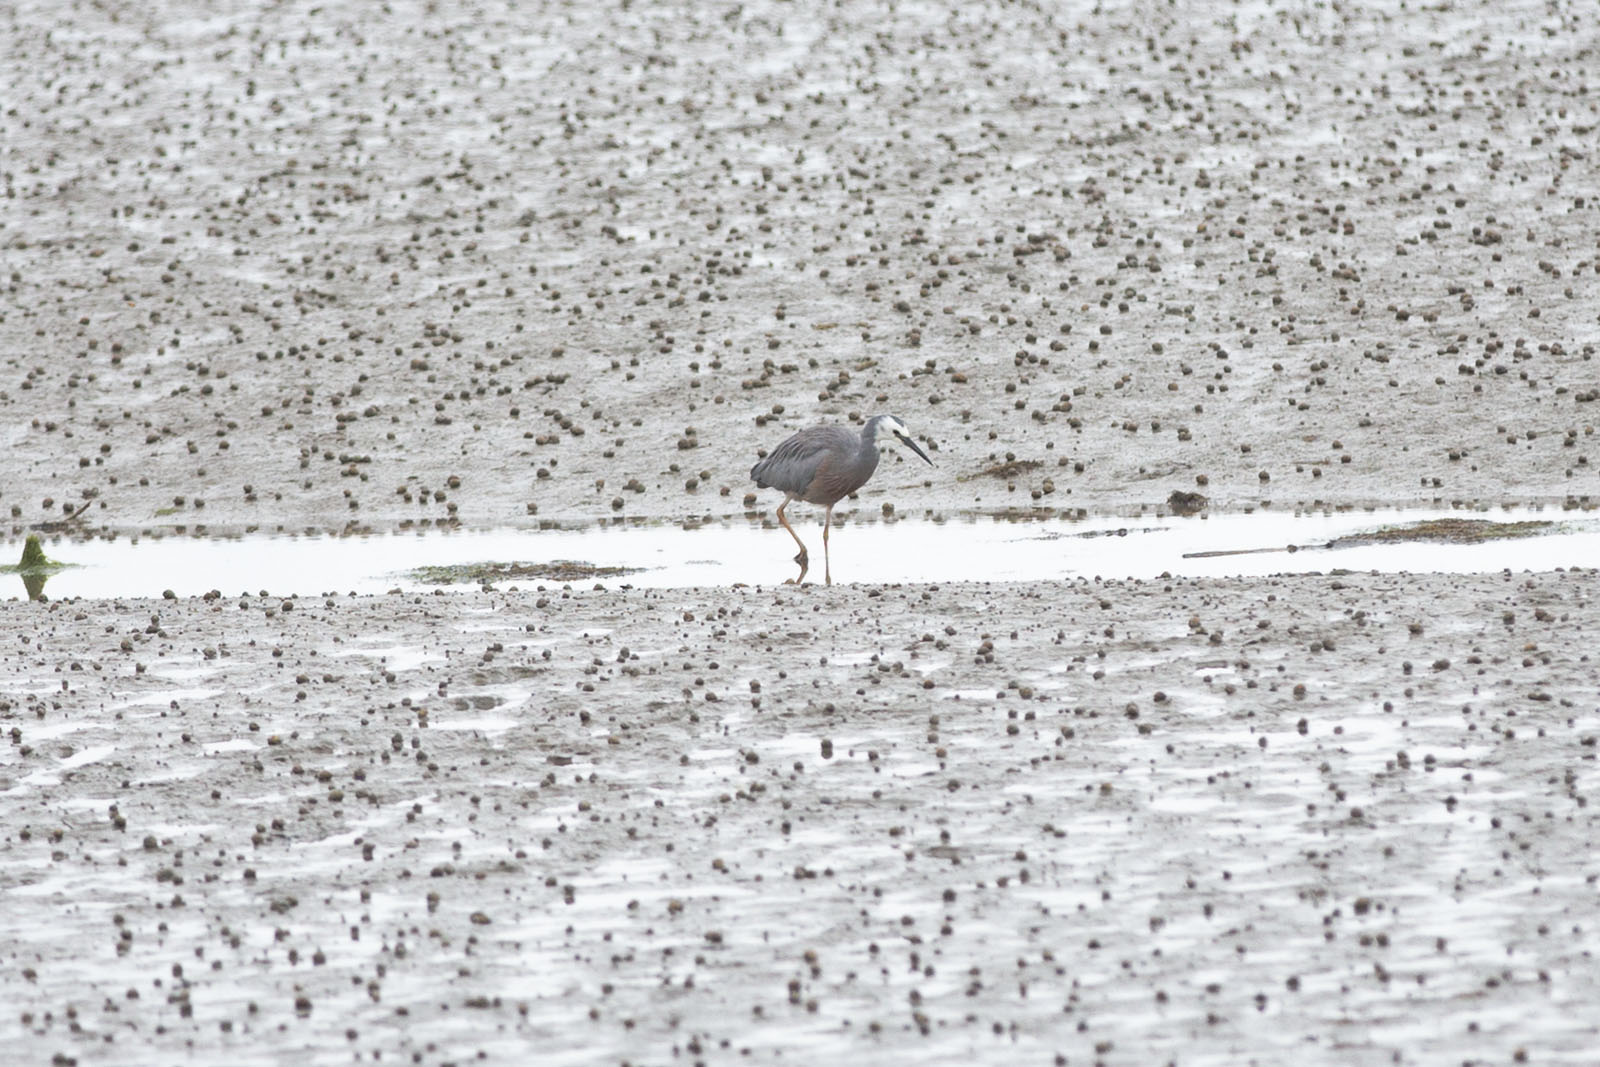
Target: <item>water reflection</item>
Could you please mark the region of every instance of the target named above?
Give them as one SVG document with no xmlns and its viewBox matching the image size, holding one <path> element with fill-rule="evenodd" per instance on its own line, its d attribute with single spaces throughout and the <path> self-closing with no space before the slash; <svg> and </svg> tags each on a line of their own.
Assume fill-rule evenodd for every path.
<svg viewBox="0 0 1600 1067">
<path fill-rule="evenodd" d="M 31 601 L 45 602 L 44 587 L 49 578 L 70 566 L 50 559 L 44 553 L 42 544 L 38 535 L 29 535 L 24 543 L 18 564 L 11 566 L 0 566 L 0 573 L 9 572 L 18 574 L 21 578 L 27 598 Z"/>
</svg>

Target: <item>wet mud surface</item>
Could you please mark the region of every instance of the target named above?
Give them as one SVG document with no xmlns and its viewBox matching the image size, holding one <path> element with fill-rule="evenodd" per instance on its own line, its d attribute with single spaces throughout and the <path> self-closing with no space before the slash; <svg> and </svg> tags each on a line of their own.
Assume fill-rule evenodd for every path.
<svg viewBox="0 0 1600 1067">
<path fill-rule="evenodd" d="M 1596 499 L 1600 257 L 1593 143 L 1600 116 L 1586 6 L 1524 2 L 1209 10 L 1137 3 L 1061 9 L 974 4 L 711 5 L 394 4 L 381 19 L 360 5 L 97 5 L 13 4 L 0 19 L 5 67 L 23 72 L 0 114 L 5 212 L 0 230 L 0 416 L 8 462 L 0 509 L 18 528 L 76 512 L 83 527 L 252 526 L 272 530 L 771 512 L 746 477 L 759 452 L 813 421 L 898 412 L 940 463 L 937 472 L 894 452 L 861 498 L 863 508 L 1126 510 L 1198 489 L 1220 510 L 1308 503 L 1553 503 Z"/>
<path fill-rule="evenodd" d="M 1190 500 L 1218 515 L 1311 508 L 1592 508 L 1599 497 L 1600 267 L 1593 17 L 1583 3 L 1285 5 L 653 4 L 53 4 L 29 0 L 0 10 L 0 334 L 0 519 L 11 533 L 342 531 L 772 517 L 746 474 L 759 454 L 802 425 L 899 413 L 939 467 L 891 451 L 847 514 L 1127 514 Z M 360 597 L 256 596 L 245 567 L 224 596 L 0 603 L 0 1040 L 32 1063 L 771 1062 L 1592 1063 L 1597 999 L 1594 571 L 631 591 L 595 585 Z"/>
<path fill-rule="evenodd" d="M 506 593 L 12 604 L 1 791 L 7 1030 L 31 1051 L 94 1063 L 163 1063 L 192 1053 L 230 1062 L 474 1062 L 876 1062 L 1339 1063 L 1587 1063 L 1596 1044 L 1597 766 L 1596 575 L 1570 572 L 1480 576 L 1305 576 L 1273 580 L 641 591 L 562 587 Z"/>
</svg>

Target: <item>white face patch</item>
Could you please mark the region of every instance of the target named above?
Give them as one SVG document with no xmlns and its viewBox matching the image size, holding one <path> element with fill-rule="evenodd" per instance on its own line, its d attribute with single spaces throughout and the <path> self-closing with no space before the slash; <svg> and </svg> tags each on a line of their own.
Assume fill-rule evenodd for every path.
<svg viewBox="0 0 1600 1067">
<path fill-rule="evenodd" d="M 882 426 L 887 429 L 892 433 L 907 436 L 909 436 L 909 432 L 903 423 L 896 417 L 890 416 L 883 421 Z"/>
</svg>

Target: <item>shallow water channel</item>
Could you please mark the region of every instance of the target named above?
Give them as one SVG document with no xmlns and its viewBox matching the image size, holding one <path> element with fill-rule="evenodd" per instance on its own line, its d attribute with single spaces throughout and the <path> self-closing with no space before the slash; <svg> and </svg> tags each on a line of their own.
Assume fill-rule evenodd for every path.
<svg viewBox="0 0 1600 1067">
<path fill-rule="evenodd" d="M 835 582 L 1029 581 L 1089 577 L 1119 578 L 1252 576 L 1344 570 L 1472 573 L 1600 566 L 1600 514 L 1505 508 L 1491 512 L 1380 510 L 1306 514 L 1251 513 L 1193 517 L 1102 517 L 1017 521 L 988 516 L 855 522 L 835 526 L 830 541 Z M 529 586 L 573 580 L 655 588 L 779 583 L 796 576 L 793 541 L 778 525 L 726 520 L 684 524 L 594 524 L 556 529 L 439 530 L 346 536 L 144 534 L 84 541 L 60 534 L 44 541 L 48 556 L 70 565 L 47 579 L 50 598 L 181 595 L 264 590 L 274 593 L 371 592 L 493 582 Z M 795 525 L 811 551 L 807 583 L 823 580 L 821 527 L 803 518 Z M 25 596 L 21 581 L 8 576 L 7 596 Z M 22 542 L 11 541 L 0 558 L 17 558 Z"/>
</svg>

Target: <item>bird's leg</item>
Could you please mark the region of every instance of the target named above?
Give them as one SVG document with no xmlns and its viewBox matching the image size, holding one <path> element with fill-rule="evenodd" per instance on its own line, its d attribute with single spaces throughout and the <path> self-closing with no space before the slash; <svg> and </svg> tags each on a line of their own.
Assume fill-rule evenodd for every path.
<svg viewBox="0 0 1600 1067">
<path fill-rule="evenodd" d="M 778 506 L 776 514 L 782 526 L 790 533 L 799 548 L 795 561 L 804 567 L 808 561 L 808 553 L 805 546 L 785 517 L 784 511 L 791 499 L 787 498 Z"/>
<path fill-rule="evenodd" d="M 781 524 L 791 535 L 799 547 L 799 552 L 794 558 L 800 567 L 798 578 L 787 580 L 785 584 L 800 584 L 803 580 L 808 569 L 808 551 L 784 515 L 784 510 L 791 499 L 786 497 L 783 503 L 779 505 L 776 514 Z"/>
<path fill-rule="evenodd" d="M 831 586 L 831 568 L 828 550 L 829 531 L 831 524 L 831 517 L 832 505 L 828 505 L 825 512 L 825 523 L 823 535 L 825 558 L 825 583 Z"/>
</svg>

